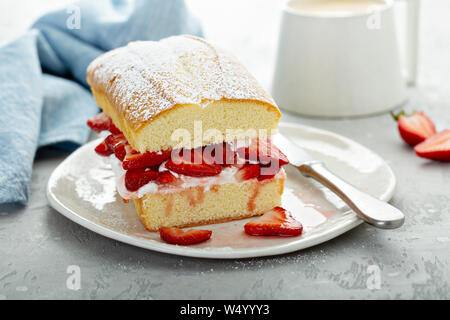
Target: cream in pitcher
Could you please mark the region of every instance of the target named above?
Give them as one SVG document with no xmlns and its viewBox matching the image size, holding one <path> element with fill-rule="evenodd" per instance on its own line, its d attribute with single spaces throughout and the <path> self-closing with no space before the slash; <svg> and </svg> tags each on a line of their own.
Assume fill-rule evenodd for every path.
<svg viewBox="0 0 450 320">
<path fill-rule="evenodd" d="M 386 6 L 385 2 L 381 0 L 300 0 L 289 2 L 289 7 L 301 13 L 308 14 L 330 15 L 334 15 L 338 16 L 356 14 L 362 14 L 374 11 L 382 8 Z"/>
</svg>

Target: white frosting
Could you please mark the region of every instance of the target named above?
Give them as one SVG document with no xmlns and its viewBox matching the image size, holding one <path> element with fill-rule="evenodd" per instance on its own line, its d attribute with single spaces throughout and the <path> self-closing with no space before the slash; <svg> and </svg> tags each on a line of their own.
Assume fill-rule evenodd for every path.
<svg viewBox="0 0 450 320">
<path fill-rule="evenodd" d="M 152 41 L 143 41 L 131 42 L 127 46 L 110 51 L 95 59 L 88 67 L 88 76 L 91 86 L 100 91 L 105 91 L 109 100 L 113 101 L 118 110 L 128 122 L 139 126 L 166 110 L 178 104 L 203 104 L 203 108 L 210 102 L 224 99 L 235 100 L 250 100 L 261 101 L 275 106 L 275 102 L 239 62 L 235 57 L 221 49 L 214 47 L 203 39 L 196 37 L 183 35 L 170 37 L 156 42 Z"/>
<path fill-rule="evenodd" d="M 110 158 L 111 165 L 116 178 L 117 190 L 123 199 L 140 198 L 149 193 L 166 193 L 177 192 L 191 187 L 202 186 L 206 192 L 214 185 L 233 183 L 237 182 L 234 175 L 239 169 L 235 167 L 228 167 L 223 169 L 219 175 L 210 177 L 192 177 L 178 174 L 169 170 L 175 176 L 182 180 L 181 184 L 176 186 L 166 185 L 160 185 L 152 181 L 143 186 L 136 191 L 129 191 L 125 185 L 125 175 L 126 171 L 122 168 L 122 162 L 112 155 L 108 158 Z M 158 171 L 164 171 L 168 170 L 163 162 Z"/>
<path fill-rule="evenodd" d="M 165 166 L 165 162 L 160 166 L 159 171 L 169 171 L 174 175 L 182 180 L 181 184 L 176 186 L 166 185 L 160 185 L 152 181 L 143 186 L 136 191 L 129 191 L 125 185 L 125 176 L 126 172 L 122 167 L 122 162 L 112 155 L 109 158 L 116 180 L 117 191 L 123 199 L 137 199 L 142 197 L 148 193 L 165 193 L 178 192 L 187 188 L 200 186 L 204 187 L 204 191 L 208 191 L 214 185 L 218 185 L 232 183 L 240 183 L 235 179 L 235 174 L 239 169 L 233 166 L 224 168 L 219 175 L 208 177 L 194 177 L 182 175 L 169 170 Z M 275 177 L 278 178 L 285 174 L 283 167 Z M 253 180 L 248 180 L 244 182 L 252 181 Z"/>
<path fill-rule="evenodd" d="M 235 175 L 239 168 L 232 166 L 223 168 L 219 175 L 206 177 L 196 177 L 188 176 L 176 173 L 167 169 L 165 165 L 167 161 L 163 162 L 158 169 L 158 172 L 169 171 L 176 177 L 182 181 L 182 183 L 178 185 L 162 185 L 152 181 L 143 186 L 136 191 L 129 191 L 125 185 L 125 178 L 126 170 L 123 169 L 121 160 L 120 162 L 113 153 L 109 158 L 116 179 L 117 191 L 123 199 L 135 199 L 142 198 L 145 194 L 152 193 L 167 193 L 178 192 L 188 188 L 202 186 L 206 192 L 214 185 L 219 185 L 231 183 L 242 183 L 236 180 Z M 248 147 L 250 143 L 250 141 L 246 139 L 244 140 L 240 140 L 229 144 L 232 150 L 235 151 L 239 148 Z M 278 179 L 285 172 L 282 168 L 276 176 Z M 240 162 L 238 158 L 238 163 L 246 163 L 242 158 Z M 251 163 L 259 163 L 256 161 L 248 161 Z M 244 183 L 252 180 L 247 180 Z"/>
</svg>

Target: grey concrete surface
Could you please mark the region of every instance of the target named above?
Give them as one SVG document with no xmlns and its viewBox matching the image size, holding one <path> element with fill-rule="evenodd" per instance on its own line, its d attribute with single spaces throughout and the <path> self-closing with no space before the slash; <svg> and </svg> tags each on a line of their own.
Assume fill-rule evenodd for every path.
<svg viewBox="0 0 450 320">
<path fill-rule="evenodd" d="M 353 139 L 374 150 L 392 166 L 399 182 L 392 202 L 406 213 L 406 223 L 401 229 L 386 231 L 362 225 L 331 241 L 299 252 L 273 257 L 224 261 L 195 259 L 156 253 L 110 240 L 85 229 L 62 216 L 49 206 L 45 196 L 46 181 L 53 170 L 67 155 L 48 151 L 40 152 L 35 161 L 31 189 L 31 199 L 27 207 L 0 207 L 0 299 L 266 299 L 450 299 L 450 164 L 432 162 L 416 157 L 411 149 L 403 144 L 398 135 L 395 125 L 388 114 L 349 120 L 330 120 L 303 118 L 284 113 L 283 121 L 293 121 L 333 131 Z M 407 110 L 422 109 L 435 121 L 438 129 L 450 128 L 450 24 L 448 18 L 450 3 L 444 0 L 423 1 L 420 55 L 419 80 L 416 87 L 410 89 L 410 101 L 404 106 Z M 223 45 L 231 44 L 233 38 L 245 47 L 229 47 L 245 60 L 254 55 L 250 68 L 265 85 L 270 79 L 270 63 L 274 50 L 274 39 L 269 35 L 276 34 L 276 19 L 266 22 L 274 26 L 268 34 L 270 41 L 264 43 L 260 34 L 251 37 L 257 26 L 250 24 L 238 13 L 233 31 L 228 34 L 212 23 L 214 16 L 205 17 L 207 36 L 221 41 Z M 75 264 L 81 269 L 81 289 L 76 291 L 67 289 L 67 267 Z M 264 1 L 259 12 L 254 14 L 252 19 L 265 19 L 273 10 L 269 1 Z M 379 288 L 370 281 L 379 269 L 380 281 Z M 222 12 L 226 17 L 218 18 L 219 23 L 234 11 L 230 9 Z M 206 5 L 199 14 L 212 9 L 201 1 L 196 6 Z M 232 0 L 229 5 L 238 5 Z"/>
</svg>

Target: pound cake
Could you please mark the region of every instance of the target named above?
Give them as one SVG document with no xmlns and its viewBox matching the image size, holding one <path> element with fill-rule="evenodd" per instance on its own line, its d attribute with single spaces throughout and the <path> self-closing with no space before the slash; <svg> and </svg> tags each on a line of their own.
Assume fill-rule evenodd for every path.
<svg viewBox="0 0 450 320">
<path fill-rule="evenodd" d="M 285 177 L 283 166 L 288 163 L 288 158 L 270 141 L 270 136 L 276 132 L 281 114 L 274 101 L 240 63 L 230 54 L 197 37 L 183 35 L 170 37 L 159 41 L 139 41 L 103 54 L 90 64 L 87 71 L 87 79 L 95 99 L 103 112 L 88 120 L 88 125 L 96 132 L 108 132 L 106 138 L 94 149 L 98 154 L 109 158 L 116 177 L 118 192 L 125 201 L 132 200 L 140 219 L 147 230 L 156 231 L 163 227 L 183 227 L 222 222 L 259 215 L 280 205 Z"/>
</svg>

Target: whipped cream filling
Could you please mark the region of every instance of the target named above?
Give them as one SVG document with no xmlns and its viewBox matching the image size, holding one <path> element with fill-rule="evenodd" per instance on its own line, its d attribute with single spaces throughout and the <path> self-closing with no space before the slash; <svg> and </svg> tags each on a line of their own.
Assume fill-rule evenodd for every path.
<svg viewBox="0 0 450 320">
<path fill-rule="evenodd" d="M 194 177 L 182 175 L 169 170 L 165 166 L 165 162 L 160 166 L 159 171 L 170 171 L 175 176 L 181 179 L 182 183 L 176 186 L 168 185 L 160 185 L 153 181 L 151 181 L 137 190 L 138 191 L 129 191 L 125 185 L 125 178 L 126 170 L 123 169 L 122 162 L 113 155 L 112 154 L 109 158 L 112 169 L 115 175 L 117 191 L 123 199 L 129 200 L 130 199 L 137 199 L 141 198 L 148 193 L 165 193 L 178 192 L 191 187 L 196 187 L 200 186 L 204 188 L 204 191 L 208 191 L 214 185 L 218 185 L 232 183 L 238 183 L 234 174 L 240 169 L 233 166 L 224 168 L 219 175 L 207 177 Z M 279 178 L 285 175 L 285 171 L 282 167 L 275 177 L 275 178 Z M 245 183 L 253 180 L 254 179 L 243 182 L 238 182 L 240 183 Z"/>
</svg>

